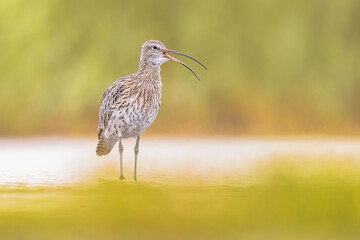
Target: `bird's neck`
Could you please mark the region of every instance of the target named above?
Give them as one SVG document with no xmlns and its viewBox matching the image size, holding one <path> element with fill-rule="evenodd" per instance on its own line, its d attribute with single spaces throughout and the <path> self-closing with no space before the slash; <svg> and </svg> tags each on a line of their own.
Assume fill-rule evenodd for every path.
<svg viewBox="0 0 360 240">
<path fill-rule="evenodd" d="M 142 79 L 150 81 L 160 81 L 161 79 L 160 74 L 161 70 L 160 65 L 156 65 L 149 63 L 147 64 L 140 64 L 138 74 L 142 76 Z"/>
</svg>

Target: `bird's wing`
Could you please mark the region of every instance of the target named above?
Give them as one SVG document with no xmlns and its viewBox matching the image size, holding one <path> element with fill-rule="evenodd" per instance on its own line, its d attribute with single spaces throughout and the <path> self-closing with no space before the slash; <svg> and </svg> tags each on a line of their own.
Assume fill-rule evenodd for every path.
<svg viewBox="0 0 360 240">
<path fill-rule="evenodd" d="M 98 138 L 99 139 L 102 137 L 105 130 L 110 129 L 113 123 L 114 115 L 114 111 L 117 106 L 121 105 L 121 102 L 125 100 L 127 96 L 123 96 L 126 94 L 126 86 L 123 80 L 124 79 L 120 79 L 115 82 L 104 92 L 101 103 L 100 108 L 98 124 L 97 126 Z"/>
</svg>

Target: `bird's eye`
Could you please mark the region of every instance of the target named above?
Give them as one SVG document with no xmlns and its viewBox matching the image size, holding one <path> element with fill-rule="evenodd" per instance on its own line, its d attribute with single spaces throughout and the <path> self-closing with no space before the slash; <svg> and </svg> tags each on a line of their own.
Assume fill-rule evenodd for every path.
<svg viewBox="0 0 360 240">
<path fill-rule="evenodd" d="M 159 48 L 156 46 L 151 47 L 155 50 L 157 50 Z"/>
</svg>

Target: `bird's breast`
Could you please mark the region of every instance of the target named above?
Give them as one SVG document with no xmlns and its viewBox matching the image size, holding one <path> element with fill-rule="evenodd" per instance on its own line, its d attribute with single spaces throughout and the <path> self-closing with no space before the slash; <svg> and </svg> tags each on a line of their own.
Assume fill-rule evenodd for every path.
<svg viewBox="0 0 360 240">
<path fill-rule="evenodd" d="M 132 93 L 128 99 L 128 103 L 127 107 L 121 109 L 119 113 L 119 122 L 118 126 L 121 128 L 121 132 L 122 136 L 127 137 L 133 137 L 143 133 L 149 126 L 153 123 L 157 116 L 160 108 L 161 100 L 161 89 L 158 91 L 151 89 L 141 89 L 132 92 Z"/>
</svg>

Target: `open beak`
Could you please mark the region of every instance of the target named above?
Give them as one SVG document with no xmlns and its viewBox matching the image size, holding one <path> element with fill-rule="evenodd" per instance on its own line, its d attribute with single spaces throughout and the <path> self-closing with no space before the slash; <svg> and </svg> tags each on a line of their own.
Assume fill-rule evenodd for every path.
<svg viewBox="0 0 360 240">
<path fill-rule="evenodd" d="M 165 50 L 163 53 L 165 56 L 167 58 L 174 61 L 179 63 L 186 67 L 188 69 L 197 77 L 199 81 L 201 81 L 197 74 L 188 66 L 184 63 L 169 55 L 168 53 L 172 53 L 187 57 L 197 62 L 198 63 L 207 70 L 207 68 L 200 62 L 194 58 L 191 57 L 185 54 L 170 50 Z"/>
</svg>

